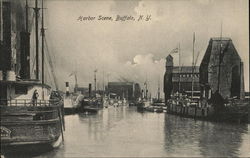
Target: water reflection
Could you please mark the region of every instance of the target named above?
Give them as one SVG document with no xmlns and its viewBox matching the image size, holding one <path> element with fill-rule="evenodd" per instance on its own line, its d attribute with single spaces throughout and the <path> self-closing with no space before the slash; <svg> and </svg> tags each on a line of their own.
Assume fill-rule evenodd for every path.
<svg viewBox="0 0 250 158">
<path fill-rule="evenodd" d="M 235 157 L 239 155 L 240 155 L 239 150 L 241 146 L 243 140 L 242 137 L 245 133 L 246 135 L 248 130 L 247 125 L 228 124 L 214 123 L 208 123 L 200 122 L 201 126 L 201 131 L 199 143 L 201 154 L 204 156 L 226 156 Z"/>
<path fill-rule="evenodd" d="M 110 107 L 99 111 L 97 114 L 91 115 L 82 114 L 76 115 L 69 115 L 65 117 L 66 125 L 66 130 L 64 134 L 64 145 L 55 150 L 41 154 L 36 158 L 47 158 L 54 157 L 58 158 L 67 157 L 150 157 L 179 157 L 183 156 L 190 157 L 232 156 L 250 156 L 249 146 L 250 138 L 249 125 L 226 124 L 201 121 L 196 121 L 192 119 L 180 117 L 163 113 L 152 113 L 148 112 L 144 113 L 138 113 L 135 107 Z"/>
<path fill-rule="evenodd" d="M 181 118 L 177 116 L 169 115 L 165 115 L 165 148 L 167 155 L 172 156 L 199 156 L 210 157 L 217 156 L 215 157 L 222 156 L 228 156 L 232 157 L 242 155 L 246 156 L 246 153 L 240 153 L 240 149 L 243 141 L 250 141 L 249 137 L 245 140 L 242 139 L 243 135 L 249 135 L 248 127 L 249 125 L 232 124 L 228 124 L 203 121 L 196 121 L 193 119 L 185 118 Z M 243 151 L 248 153 L 249 151 Z"/>
</svg>

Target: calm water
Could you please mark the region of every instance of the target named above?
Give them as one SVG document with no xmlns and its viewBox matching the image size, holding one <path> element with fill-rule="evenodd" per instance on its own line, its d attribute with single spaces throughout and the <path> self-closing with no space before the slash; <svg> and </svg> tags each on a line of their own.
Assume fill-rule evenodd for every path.
<svg viewBox="0 0 250 158">
<path fill-rule="evenodd" d="M 43 154 L 36 157 L 40 158 L 55 157 L 59 158 L 66 157 L 136 157 L 148 157 L 185 156 L 250 156 L 250 125 L 243 125 L 216 123 L 201 121 L 194 121 L 193 119 L 185 118 L 181 118 L 177 116 L 170 115 L 163 113 L 138 113 L 135 107 L 119 107 L 117 108 L 112 107 L 101 110 L 97 115 L 70 115 L 65 117 L 66 123 L 65 142 L 60 148 Z"/>
</svg>

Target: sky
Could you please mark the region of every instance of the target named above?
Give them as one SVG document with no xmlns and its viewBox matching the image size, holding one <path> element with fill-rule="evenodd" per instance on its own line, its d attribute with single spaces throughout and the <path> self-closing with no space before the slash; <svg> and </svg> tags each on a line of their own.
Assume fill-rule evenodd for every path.
<svg viewBox="0 0 250 158">
<path fill-rule="evenodd" d="M 53 54 L 56 73 L 61 90 L 65 90 L 65 82 L 69 80 L 71 89 L 75 83 L 74 77 L 69 75 L 73 72 L 77 70 L 78 82 L 79 86 L 87 87 L 89 83 L 94 83 L 94 70 L 97 70 L 97 88 L 102 89 L 104 83 L 108 81 L 131 81 L 138 82 L 143 86 L 144 81 L 147 81 L 152 96 L 156 96 L 158 84 L 163 88 L 163 78 L 165 70 L 165 58 L 170 52 L 180 44 L 181 54 L 181 65 L 191 65 L 192 61 L 192 50 L 193 34 L 195 31 L 195 59 L 200 51 L 196 65 L 200 64 L 211 37 L 220 37 L 221 32 L 223 37 L 230 37 L 244 63 L 245 89 L 248 90 L 249 64 L 249 7 L 248 0 L 90 0 L 46 0 L 45 20 L 46 32 L 46 36 L 51 54 Z M 78 21 L 79 16 L 86 17 L 90 16 L 98 18 L 99 15 L 103 16 L 112 17 L 114 21 L 90 20 Z M 133 16 L 136 21 L 115 21 L 117 15 L 124 16 Z M 150 20 L 145 20 L 137 21 L 140 15 L 146 16 L 150 16 Z M 178 67 L 178 54 L 173 54 L 174 60 L 174 64 Z"/>
</svg>

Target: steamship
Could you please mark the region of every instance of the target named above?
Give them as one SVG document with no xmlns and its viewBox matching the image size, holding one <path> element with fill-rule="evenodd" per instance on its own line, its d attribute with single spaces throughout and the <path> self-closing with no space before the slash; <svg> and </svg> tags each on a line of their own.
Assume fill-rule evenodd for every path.
<svg viewBox="0 0 250 158">
<path fill-rule="evenodd" d="M 64 122 L 63 107 L 63 103 L 53 91 L 51 87 L 45 83 L 44 76 L 44 43 L 45 35 L 43 15 L 43 9 L 40 10 L 42 12 L 40 21 L 38 18 L 39 12 L 38 4 L 43 8 L 43 0 L 41 1 L 35 0 L 35 29 L 36 51 L 35 55 L 36 71 L 35 73 L 36 79 L 31 79 L 30 60 L 30 28 L 28 28 L 30 11 L 29 10 L 28 1 L 18 0 L 13 1 L 11 0 L 1 0 L 1 20 L 0 71 L 0 113 L 1 123 L 0 127 L 1 133 L 1 153 L 3 154 L 21 150 L 21 152 L 28 151 L 40 151 L 43 149 L 58 147 L 61 143 L 63 139 Z M 39 57 L 39 48 L 38 27 L 41 20 L 41 27 L 42 45 L 41 58 Z M 40 64 L 42 68 L 41 75 L 39 73 Z M 40 81 L 39 76 L 42 76 Z M 41 59 L 41 63 L 39 61 Z"/>
</svg>

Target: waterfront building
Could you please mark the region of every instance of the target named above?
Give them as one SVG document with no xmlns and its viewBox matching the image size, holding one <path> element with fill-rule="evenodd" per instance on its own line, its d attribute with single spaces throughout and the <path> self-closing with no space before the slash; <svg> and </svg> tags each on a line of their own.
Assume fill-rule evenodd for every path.
<svg viewBox="0 0 250 158">
<path fill-rule="evenodd" d="M 224 38 L 211 38 L 208 45 L 207 49 L 201 63 L 200 68 L 200 78 L 201 96 L 204 98 L 209 99 L 217 90 L 224 99 L 228 98 L 235 97 L 242 99 L 244 98 L 244 84 L 243 63 L 231 39 L 223 37 Z"/>
<path fill-rule="evenodd" d="M 189 94 L 192 90 L 192 77 L 194 81 L 193 84 L 193 91 L 197 93 L 199 93 L 200 88 L 199 85 L 199 67 L 197 66 L 195 66 L 192 72 L 192 66 L 184 66 L 180 67 L 180 73 L 179 71 L 179 67 L 174 66 L 173 69 L 172 81 L 173 83 L 173 91 L 174 93 L 178 91 L 179 91 L 179 81 L 180 83 L 180 92 L 185 92 Z"/>
<path fill-rule="evenodd" d="M 138 83 L 130 82 L 108 82 L 108 84 L 107 89 L 108 93 L 113 93 L 117 95 L 117 97 L 119 97 L 121 99 L 125 98 L 129 100 L 135 100 L 139 98 L 140 96 L 140 85 Z"/>
<path fill-rule="evenodd" d="M 176 66 L 173 66 L 173 58 L 170 54 L 166 59 L 166 71 L 164 77 L 164 88 L 165 98 L 166 100 L 171 98 L 170 97 L 171 93 L 175 93 L 179 92 L 183 93 L 183 92 L 187 93 L 188 96 L 191 96 L 192 88 L 192 79 L 193 81 L 193 88 L 194 96 L 196 96 L 198 97 L 200 93 L 199 78 L 199 67 L 197 66 L 194 67 L 190 66 L 184 66 L 180 67 Z M 194 68 L 193 70 L 191 69 Z"/>
</svg>

